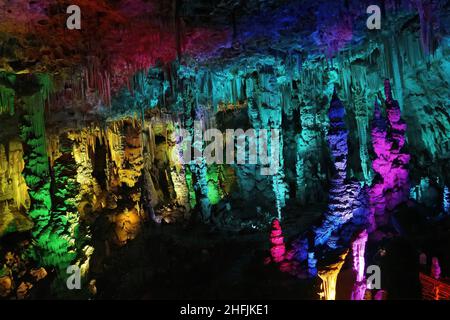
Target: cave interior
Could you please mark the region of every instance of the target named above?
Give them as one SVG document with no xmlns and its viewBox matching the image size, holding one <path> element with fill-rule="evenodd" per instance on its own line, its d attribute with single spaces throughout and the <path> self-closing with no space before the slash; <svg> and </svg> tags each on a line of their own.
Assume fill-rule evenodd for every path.
<svg viewBox="0 0 450 320">
<path fill-rule="evenodd" d="M 214 0 L 33 0 L 0 0 L 0 299 L 221 299 L 388 300 L 405 299 L 450 300 L 450 0 Z M 370 5 L 378 6 L 381 28 L 369 28 Z"/>
</svg>

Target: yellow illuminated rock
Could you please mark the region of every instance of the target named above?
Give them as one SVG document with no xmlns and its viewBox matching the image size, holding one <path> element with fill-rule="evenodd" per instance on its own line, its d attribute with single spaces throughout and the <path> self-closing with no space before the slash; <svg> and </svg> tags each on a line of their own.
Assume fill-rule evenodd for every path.
<svg viewBox="0 0 450 320">
<path fill-rule="evenodd" d="M 117 245 L 124 245 L 128 241 L 134 239 L 140 231 L 140 225 L 141 219 L 136 209 L 134 208 L 130 210 L 126 209 L 122 213 L 118 214 L 113 217 L 113 221 L 115 225 L 115 241 Z"/>
<path fill-rule="evenodd" d="M 319 295 L 322 300 L 335 300 L 336 296 L 336 284 L 338 275 L 345 261 L 345 259 L 348 253 L 348 249 L 342 254 L 340 255 L 337 262 L 326 267 L 318 271 L 318 276 L 322 279 L 322 283 L 321 287 L 322 291 Z"/>
<path fill-rule="evenodd" d="M 22 231 L 30 230 L 33 226 L 31 219 L 25 214 L 30 205 L 30 198 L 28 192 L 28 188 L 22 173 L 24 168 L 23 151 L 22 144 L 17 140 L 12 140 L 6 145 L 0 145 L 0 236 L 7 232 Z"/>
</svg>

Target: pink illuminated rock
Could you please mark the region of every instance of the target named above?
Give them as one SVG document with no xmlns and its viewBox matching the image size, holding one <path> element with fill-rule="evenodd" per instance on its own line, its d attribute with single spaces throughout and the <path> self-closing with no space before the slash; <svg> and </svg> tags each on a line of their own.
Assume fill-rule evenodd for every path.
<svg viewBox="0 0 450 320">
<path fill-rule="evenodd" d="M 278 263 L 283 261 L 285 258 L 286 248 L 285 250 L 284 237 L 282 236 L 282 232 L 280 223 L 278 219 L 274 219 L 272 223 L 272 230 L 270 236 L 271 248 L 270 250 L 273 261 Z"/>
<path fill-rule="evenodd" d="M 357 275 L 356 281 L 359 282 L 363 281 L 364 277 L 365 267 L 365 251 L 366 243 L 368 238 L 368 234 L 366 230 L 360 232 L 352 243 L 353 262 L 352 266 Z"/>
<path fill-rule="evenodd" d="M 352 243 L 352 253 L 353 257 L 352 262 L 352 268 L 356 274 L 356 280 L 352 292 L 352 300 L 363 300 L 365 293 L 367 287 L 365 279 L 365 251 L 366 243 L 368 238 L 368 234 L 366 230 L 363 230 L 356 236 Z"/>
<path fill-rule="evenodd" d="M 441 270 L 438 259 L 437 257 L 433 257 L 432 259 L 431 272 L 431 276 L 435 279 L 439 279 L 441 274 Z"/>
<path fill-rule="evenodd" d="M 401 113 L 399 105 L 397 101 L 393 99 L 389 80 L 385 80 L 385 100 L 387 119 L 383 118 L 378 101 L 375 102 L 374 116 L 371 133 L 373 146 L 376 157 L 372 163 L 372 167 L 376 174 L 373 184 L 370 191 L 371 219 L 371 232 L 378 226 L 385 225 L 389 220 L 389 212 L 402 202 L 407 200 L 409 192 L 409 183 L 407 166 L 410 160 L 410 155 L 404 152 L 406 125 L 401 118 Z"/>
</svg>

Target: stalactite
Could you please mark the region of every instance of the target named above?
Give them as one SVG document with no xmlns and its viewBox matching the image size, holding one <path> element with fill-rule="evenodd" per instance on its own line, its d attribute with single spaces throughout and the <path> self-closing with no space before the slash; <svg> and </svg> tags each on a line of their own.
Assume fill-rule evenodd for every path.
<svg viewBox="0 0 450 320">
<path fill-rule="evenodd" d="M 283 154 L 282 156 L 283 148 L 283 137 L 281 133 L 279 149 L 279 155 L 277 155 L 279 158 L 279 167 L 276 173 L 272 176 L 273 184 L 273 188 L 275 195 L 277 212 L 277 216 L 280 221 L 282 218 L 282 210 L 286 205 L 286 199 L 288 192 L 288 188 L 285 182 L 284 163 Z M 270 146 L 270 148 L 274 148 L 274 146 Z"/>
<path fill-rule="evenodd" d="M 353 92 L 355 111 L 359 142 L 360 160 L 365 182 L 370 186 L 372 179 L 372 175 L 369 155 L 368 148 L 368 125 L 369 127 L 368 117 L 367 106 L 365 98 L 365 93 L 361 87 L 356 87 Z"/>
<path fill-rule="evenodd" d="M 279 68 L 275 74 L 271 74 L 261 73 L 259 78 L 260 82 L 260 88 L 258 88 L 261 95 L 260 102 L 264 107 L 259 108 L 260 127 L 258 125 L 253 127 L 270 129 L 274 129 L 279 131 L 279 136 L 278 155 L 271 151 L 276 146 L 268 144 L 268 150 L 278 158 L 279 164 L 277 171 L 272 177 L 272 186 L 274 193 L 278 220 L 282 220 L 282 211 L 286 204 L 286 197 L 288 193 L 288 187 L 285 180 L 283 148 L 282 109 L 282 97 L 281 93 L 278 89 L 282 86 L 283 81 L 285 81 L 285 73 L 284 68 Z"/>
<path fill-rule="evenodd" d="M 400 110 L 403 110 L 404 106 L 403 99 L 403 86 L 404 88 L 403 82 L 402 61 L 399 55 L 399 47 L 395 44 L 395 40 L 393 38 L 389 40 L 387 51 L 389 51 L 392 71 L 392 74 L 396 96 Z"/>
<path fill-rule="evenodd" d="M 416 0 L 415 2 L 417 6 L 419 15 L 421 31 L 421 38 L 422 48 L 426 55 L 434 52 L 436 47 L 435 44 L 435 30 L 437 26 L 437 18 L 436 13 L 443 9 L 439 8 L 442 4 L 438 1 L 428 0 Z"/>
<path fill-rule="evenodd" d="M 110 106 L 111 104 L 111 81 L 109 73 L 101 68 L 99 60 L 92 56 L 88 57 L 89 62 L 88 67 L 84 70 L 83 85 L 84 83 L 83 91 L 86 92 L 90 89 L 96 89 L 98 93 L 105 105 Z"/>
<path fill-rule="evenodd" d="M 297 148 L 297 156 L 296 171 L 297 175 L 296 180 L 296 195 L 302 204 L 308 201 L 314 201 L 318 200 L 319 190 L 320 189 L 318 181 L 315 180 L 312 175 L 307 175 L 307 173 L 316 171 L 317 169 L 318 158 L 320 146 L 316 120 L 315 118 L 316 110 L 313 100 L 310 96 L 310 93 L 307 92 L 308 88 L 302 88 L 303 92 L 299 98 L 301 104 L 300 109 L 300 121 L 301 131 L 297 136 L 296 142 Z"/>
</svg>

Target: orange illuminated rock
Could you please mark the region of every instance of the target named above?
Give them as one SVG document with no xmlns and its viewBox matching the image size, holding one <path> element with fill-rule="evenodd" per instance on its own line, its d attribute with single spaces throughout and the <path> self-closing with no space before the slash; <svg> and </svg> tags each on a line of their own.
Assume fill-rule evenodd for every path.
<svg viewBox="0 0 450 320">
<path fill-rule="evenodd" d="M 134 239 L 140 231 L 140 226 L 141 220 L 140 216 L 135 208 L 129 210 L 127 209 L 123 212 L 114 216 L 113 219 L 115 226 L 115 239 L 116 244 L 120 245 L 124 245 L 128 241 Z"/>
<path fill-rule="evenodd" d="M 6 297 L 11 293 L 12 289 L 12 281 L 11 277 L 7 276 L 2 276 L 4 277 L 0 277 L 0 297 Z"/>
<path fill-rule="evenodd" d="M 318 293 L 322 300 L 335 300 L 336 294 L 336 284 L 338 275 L 345 261 L 345 259 L 348 253 L 348 249 L 347 251 L 340 255 L 337 262 L 327 266 L 323 268 L 318 271 L 318 275 L 323 281 L 321 286 L 322 292 Z"/>
<path fill-rule="evenodd" d="M 37 269 L 33 269 L 30 271 L 30 275 L 37 281 L 38 281 L 46 277 L 47 275 L 47 271 L 42 267 Z"/>
<path fill-rule="evenodd" d="M 29 294 L 29 292 L 33 286 L 31 283 L 27 282 L 22 282 L 17 289 L 16 296 L 17 294 L 17 299 L 21 300 L 26 298 Z"/>
</svg>

